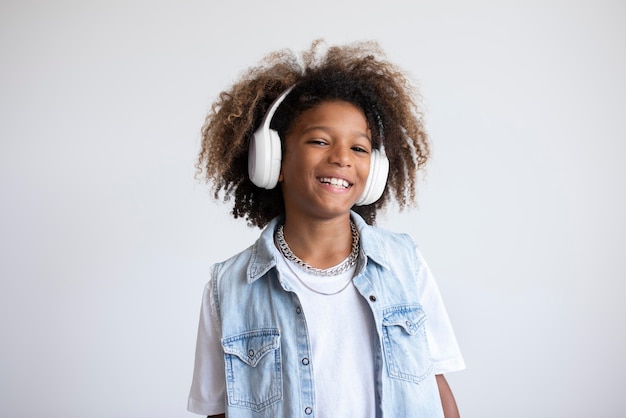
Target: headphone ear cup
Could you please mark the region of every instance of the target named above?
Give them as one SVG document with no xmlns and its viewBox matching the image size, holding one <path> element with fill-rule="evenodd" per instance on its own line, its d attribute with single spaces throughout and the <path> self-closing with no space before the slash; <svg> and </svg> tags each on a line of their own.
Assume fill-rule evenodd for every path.
<svg viewBox="0 0 626 418">
<path fill-rule="evenodd" d="M 269 168 L 269 172 L 267 189 L 273 189 L 277 185 L 280 173 L 282 159 L 281 140 L 279 135 L 277 131 L 270 129 L 270 140 L 271 146 Z"/>
<path fill-rule="evenodd" d="M 248 165 L 249 179 L 257 186 L 261 188 L 270 189 L 274 188 L 278 181 L 280 170 L 282 154 L 280 137 L 276 131 L 271 129 L 264 130 L 262 125 L 254 134 L 249 144 Z"/>
<path fill-rule="evenodd" d="M 357 206 L 363 206 L 371 204 L 377 201 L 382 195 L 385 189 L 389 170 L 389 162 L 385 154 L 379 150 L 374 150 L 372 153 L 370 163 L 370 169 L 364 190 L 358 201 L 356 203 Z"/>
<path fill-rule="evenodd" d="M 248 152 L 248 174 L 251 181 L 258 187 L 268 189 L 272 189 L 276 186 L 279 176 L 282 156 L 281 147 L 281 141 L 278 132 L 270 128 L 270 124 L 274 114 L 282 102 L 294 87 L 293 85 L 277 97 L 270 106 L 260 125 L 254 133 L 250 140 Z"/>
</svg>

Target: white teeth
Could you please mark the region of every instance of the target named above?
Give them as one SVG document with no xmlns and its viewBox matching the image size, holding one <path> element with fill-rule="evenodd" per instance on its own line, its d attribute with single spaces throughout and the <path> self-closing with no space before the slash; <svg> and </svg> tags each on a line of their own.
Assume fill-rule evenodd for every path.
<svg viewBox="0 0 626 418">
<path fill-rule="evenodd" d="M 321 183 L 326 183 L 330 184 L 334 186 L 339 186 L 345 188 L 349 187 L 350 183 L 345 180 L 336 178 L 320 178 Z"/>
</svg>

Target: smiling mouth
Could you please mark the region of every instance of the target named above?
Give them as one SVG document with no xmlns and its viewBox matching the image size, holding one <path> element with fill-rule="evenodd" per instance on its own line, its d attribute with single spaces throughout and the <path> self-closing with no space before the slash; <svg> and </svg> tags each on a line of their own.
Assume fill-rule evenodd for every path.
<svg viewBox="0 0 626 418">
<path fill-rule="evenodd" d="M 343 179 L 328 177 L 320 177 L 319 181 L 324 184 L 328 184 L 334 187 L 346 189 L 352 185 L 347 181 Z"/>
</svg>

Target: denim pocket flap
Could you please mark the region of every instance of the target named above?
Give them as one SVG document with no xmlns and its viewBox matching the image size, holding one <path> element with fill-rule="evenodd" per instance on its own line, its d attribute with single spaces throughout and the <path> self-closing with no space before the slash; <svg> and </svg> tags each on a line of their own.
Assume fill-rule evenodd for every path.
<svg viewBox="0 0 626 418">
<path fill-rule="evenodd" d="M 259 361 L 268 353 L 272 352 L 280 347 L 280 337 L 278 329 L 263 329 L 248 332 L 231 337 L 222 340 L 222 345 L 225 353 L 233 355 L 237 357 L 242 361 L 252 367 L 256 367 Z"/>
<path fill-rule="evenodd" d="M 408 305 L 410 306 L 394 307 L 384 311 L 383 316 L 383 326 L 398 326 L 404 330 L 409 335 L 415 335 L 423 324 L 426 318 L 426 316 L 421 306 L 415 305 Z"/>
</svg>

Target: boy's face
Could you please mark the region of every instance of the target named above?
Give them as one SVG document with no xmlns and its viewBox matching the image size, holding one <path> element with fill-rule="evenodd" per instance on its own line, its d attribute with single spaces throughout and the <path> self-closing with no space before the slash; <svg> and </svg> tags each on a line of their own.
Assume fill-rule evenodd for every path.
<svg viewBox="0 0 626 418">
<path fill-rule="evenodd" d="M 365 116 L 360 109 L 348 102 L 342 101 L 328 101 L 304 112 L 297 117 L 291 130 L 284 142 L 285 151 L 283 157 L 279 179 L 284 198 L 287 217 L 305 219 L 329 219 L 339 216 L 348 216 L 351 208 L 363 192 L 369 171 L 372 146 L 370 133 Z"/>
</svg>

